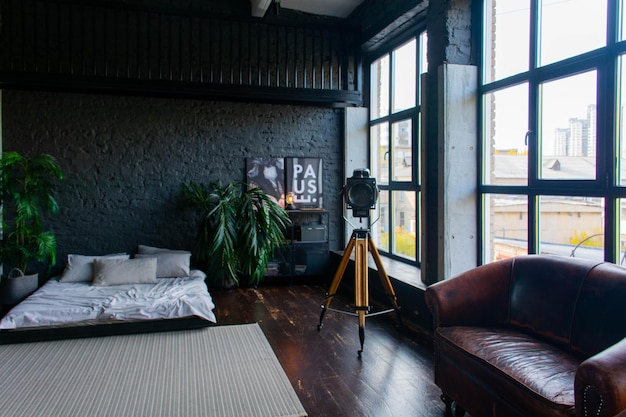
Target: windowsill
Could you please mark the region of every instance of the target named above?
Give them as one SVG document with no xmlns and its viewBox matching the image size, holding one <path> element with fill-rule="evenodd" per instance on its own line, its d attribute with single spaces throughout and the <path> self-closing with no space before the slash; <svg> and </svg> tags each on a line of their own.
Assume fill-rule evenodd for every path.
<svg viewBox="0 0 626 417">
<path fill-rule="evenodd" d="M 423 290 L 425 290 L 427 286 L 421 280 L 421 271 L 418 267 L 401 262 L 384 256 L 380 256 L 385 271 L 391 280 L 396 280 L 417 288 Z M 368 255 L 368 267 L 376 272 L 378 269 L 372 257 Z M 340 257 L 344 256 L 344 250 L 330 251 Z M 354 261 L 354 254 L 351 254 L 350 260 Z"/>
</svg>

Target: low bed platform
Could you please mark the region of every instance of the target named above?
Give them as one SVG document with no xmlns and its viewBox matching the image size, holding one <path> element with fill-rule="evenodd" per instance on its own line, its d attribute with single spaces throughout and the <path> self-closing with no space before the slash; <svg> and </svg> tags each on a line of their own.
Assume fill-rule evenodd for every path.
<svg viewBox="0 0 626 417">
<path fill-rule="evenodd" d="M 185 318 L 167 319 L 159 319 L 96 324 L 85 326 L 73 326 L 29 328 L 13 330 L 0 330 L 0 345 L 58 340 L 87 338 L 109 336 L 182 330 L 196 329 L 213 326 L 216 324 L 195 316 L 183 317 Z"/>
<path fill-rule="evenodd" d="M 52 279 L 8 312 L 0 321 L 0 344 L 145 332 L 206 327 L 215 323 L 214 305 L 205 283 L 206 276 L 202 271 L 186 269 L 179 277 L 164 277 L 155 264 L 160 259 L 162 272 L 169 255 L 159 254 L 144 259 L 96 260 L 88 280 L 76 280 L 74 275 L 65 274 L 58 279 Z M 100 262 L 106 263 L 106 269 L 101 268 Z"/>
</svg>

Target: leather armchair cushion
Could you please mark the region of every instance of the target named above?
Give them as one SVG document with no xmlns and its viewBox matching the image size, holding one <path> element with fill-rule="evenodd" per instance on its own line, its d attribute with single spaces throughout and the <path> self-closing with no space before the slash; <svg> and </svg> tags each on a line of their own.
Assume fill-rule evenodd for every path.
<svg viewBox="0 0 626 417">
<path fill-rule="evenodd" d="M 461 368 L 475 384 L 488 383 L 494 397 L 506 398 L 516 404 L 523 404 L 525 409 L 518 411 L 523 415 L 573 415 L 575 403 L 574 392 L 574 381 L 577 369 L 582 359 L 548 343 L 515 329 L 503 327 L 484 327 L 461 326 L 438 328 L 435 339 L 437 355 L 443 367 L 447 366 L 442 361 L 456 364 L 450 370 L 456 372 Z M 443 391 L 463 404 L 478 403 L 470 409 L 481 406 L 480 402 L 489 403 L 494 399 L 464 398 L 464 392 L 456 392 L 459 388 L 454 374 L 436 381 Z"/>
<path fill-rule="evenodd" d="M 553 343 L 564 349 L 569 349 L 572 321 L 578 300 L 578 296 L 584 280 L 595 265 L 585 262 L 572 259 L 565 262 L 559 262 L 549 257 L 518 257 L 515 261 L 511 279 L 510 314 L 510 324 L 522 328 L 526 331 Z"/>
<path fill-rule="evenodd" d="M 452 280 L 440 281 L 425 292 L 426 301 L 433 314 L 436 326 L 463 325 L 486 326 L 493 325 L 508 324 L 510 286 L 509 285 L 513 258 L 499 262 L 483 265 L 468 271 Z M 431 289 L 437 287 L 436 291 Z"/>
</svg>

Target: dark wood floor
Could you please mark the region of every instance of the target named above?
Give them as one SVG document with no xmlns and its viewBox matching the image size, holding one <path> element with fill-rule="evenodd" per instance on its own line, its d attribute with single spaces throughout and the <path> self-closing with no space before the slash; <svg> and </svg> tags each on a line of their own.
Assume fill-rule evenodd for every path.
<svg viewBox="0 0 626 417">
<path fill-rule="evenodd" d="M 312 417 L 419 417 L 444 416 L 444 406 L 440 398 L 440 392 L 433 382 L 433 360 L 432 347 L 420 333 L 409 328 L 397 329 L 395 313 L 368 318 L 366 323 L 364 351 L 360 360 L 357 353 L 360 347 L 356 317 L 330 311 L 325 315 L 323 328 L 318 333 L 317 326 L 326 289 L 313 285 L 277 285 L 212 291 L 218 323 L 222 325 L 258 322 L 263 330 L 307 412 Z M 351 310 L 352 299 L 336 296 L 330 307 Z"/>
</svg>

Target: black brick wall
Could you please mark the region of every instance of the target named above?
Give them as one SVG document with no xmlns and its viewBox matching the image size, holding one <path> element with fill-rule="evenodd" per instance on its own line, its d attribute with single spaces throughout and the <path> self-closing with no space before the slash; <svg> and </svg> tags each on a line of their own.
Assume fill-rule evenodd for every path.
<svg viewBox="0 0 626 417">
<path fill-rule="evenodd" d="M 62 212 L 47 222 L 57 234 L 60 260 L 68 253 L 99 254 L 122 251 L 135 252 L 137 244 L 190 249 L 194 233 L 193 214 L 181 210 L 178 197 L 181 184 L 190 180 L 201 182 L 243 180 L 246 156 L 313 156 L 323 158 L 324 207 L 330 211 L 330 249 L 338 249 L 341 244 L 342 228 L 340 189 L 343 183 L 343 110 L 301 106 L 242 103 L 38 92 L 4 91 L 2 97 L 3 150 L 18 150 L 28 155 L 45 151 L 57 157 L 66 176 L 57 193 Z"/>
</svg>

